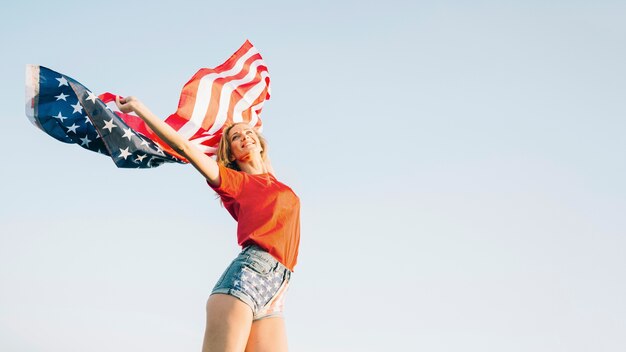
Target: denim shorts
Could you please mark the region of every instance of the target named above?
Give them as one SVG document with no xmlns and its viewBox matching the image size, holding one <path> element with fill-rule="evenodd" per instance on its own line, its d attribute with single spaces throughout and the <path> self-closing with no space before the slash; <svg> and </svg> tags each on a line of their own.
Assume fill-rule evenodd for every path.
<svg viewBox="0 0 626 352">
<path fill-rule="evenodd" d="M 211 294 L 226 294 L 236 297 L 252 308 L 253 320 L 257 320 L 269 317 L 282 316 L 284 309 L 284 300 L 291 276 L 291 271 L 278 261 L 266 251 L 255 245 L 251 245 L 243 249 L 241 253 L 236 257 L 218 280 Z"/>
</svg>

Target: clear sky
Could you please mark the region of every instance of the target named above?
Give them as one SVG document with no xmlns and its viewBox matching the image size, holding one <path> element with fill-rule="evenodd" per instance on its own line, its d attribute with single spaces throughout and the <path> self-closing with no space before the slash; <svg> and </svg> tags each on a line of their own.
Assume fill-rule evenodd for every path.
<svg viewBox="0 0 626 352">
<path fill-rule="evenodd" d="M 626 4 L 622 1 L 219 1 L 109 1 L 105 2 L 25 0 L 0 4 L 2 155 L 0 194 L 0 350 L 13 352 L 64 351 L 200 351 L 203 333 L 205 302 L 214 283 L 236 253 L 235 224 L 202 179 L 189 165 L 167 165 L 151 170 L 117 170 L 109 158 L 54 140 L 31 125 L 24 113 L 24 65 L 37 63 L 75 78 L 93 91 L 137 96 L 163 118 L 176 110 L 180 89 L 198 68 L 219 65 L 248 38 L 262 52 L 272 78 L 272 97 L 264 106 L 262 117 L 277 177 L 295 189 L 302 201 L 302 250 L 287 301 L 286 320 L 291 351 L 566 352 L 626 351 L 626 41 Z"/>
</svg>

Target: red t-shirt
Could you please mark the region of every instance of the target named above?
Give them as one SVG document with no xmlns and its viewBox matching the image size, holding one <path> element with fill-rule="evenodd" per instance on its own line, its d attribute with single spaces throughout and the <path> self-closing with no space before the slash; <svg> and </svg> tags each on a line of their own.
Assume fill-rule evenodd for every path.
<svg viewBox="0 0 626 352">
<path fill-rule="evenodd" d="M 225 207 L 238 223 L 237 234 L 239 244 L 243 247 L 254 243 L 267 251 L 276 259 L 292 271 L 296 265 L 298 253 L 300 234 L 300 221 L 299 217 L 300 207 L 299 199 L 289 187 L 281 183 L 270 173 L 257 175 L 253 175 L 230 169 L 220 164 L 219 168 L 221 183 L 218 188 L 211 186 L 221 198 Z"/>
</svg>

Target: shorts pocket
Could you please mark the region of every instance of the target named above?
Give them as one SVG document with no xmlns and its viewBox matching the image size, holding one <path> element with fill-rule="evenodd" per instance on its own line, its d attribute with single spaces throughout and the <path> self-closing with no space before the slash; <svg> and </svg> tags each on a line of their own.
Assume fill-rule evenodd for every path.
<svg viewBox="0 0 626 352">
<path fill-rule="evenodd" d="M 262 258 L 257 257 L 252 254 L 246 261 L 246 265 L 255 272 L 262 275 L 266 275 L 270 273 L 274 267 L 275 264 L 268 261 Z"/>
</svg>

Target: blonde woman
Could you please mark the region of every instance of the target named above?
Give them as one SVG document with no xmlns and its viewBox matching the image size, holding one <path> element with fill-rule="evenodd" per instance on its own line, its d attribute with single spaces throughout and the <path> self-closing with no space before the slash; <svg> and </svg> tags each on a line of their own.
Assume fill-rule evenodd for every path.
<svg viewBox="0 0 626 352">
<path fill-rule="evenodd" d="M 267 154 L 266 142 L 254 129 L 244 123 L 233 124 L 224 129 L 218 150 L 217 161 L 212 159 L 156 116 L 135 97 L 117 98 L 116 102 L 121 112 L 135 112 L 164 141 L 177 152 L 186 158 L 202 175 L 220 197 L 224 206 L 238 223 L 237 232 L 238 243 L 242 246 L 242 251 L 227 268 L 217 282 L 208 300 L 206 308 L 207 320 L 202 352 L 225 351 L 287 351 L 287 341 L 283 316 L 283 303 L 298 253 L 300 225 L 299 220 L 299 199 L 291 189 L 276 179 Z"/>
</svg>

